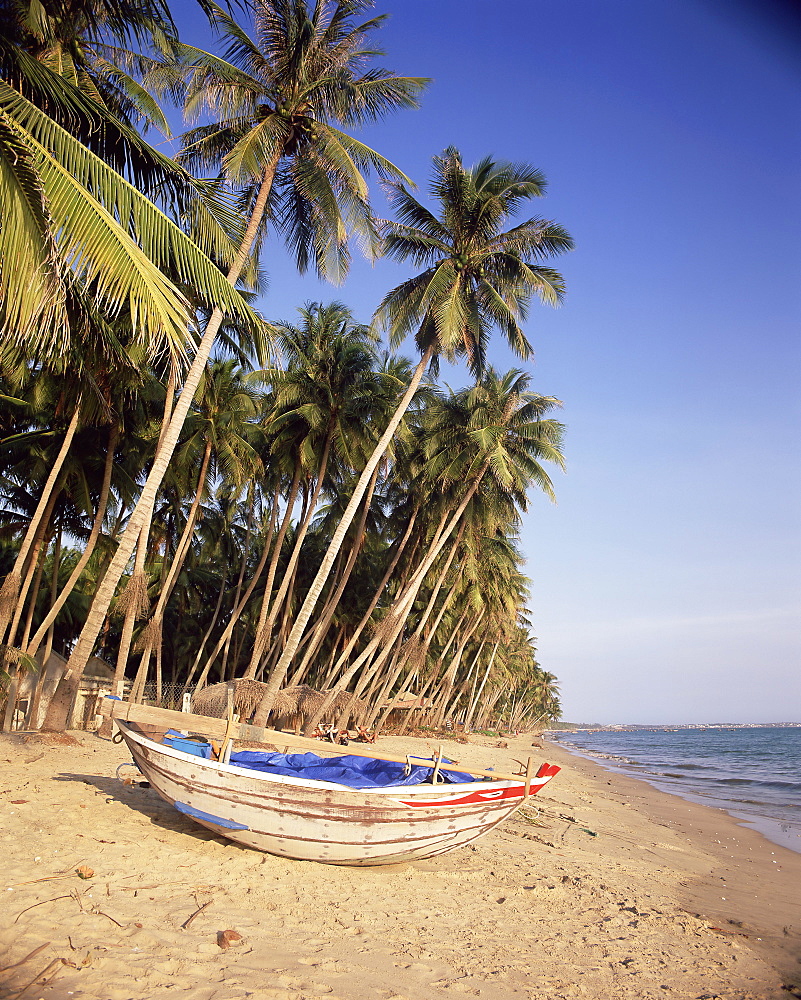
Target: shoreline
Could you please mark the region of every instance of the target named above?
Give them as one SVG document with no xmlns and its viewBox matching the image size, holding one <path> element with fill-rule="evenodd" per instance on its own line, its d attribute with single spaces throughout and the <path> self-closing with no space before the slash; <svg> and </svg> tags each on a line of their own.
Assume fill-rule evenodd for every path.
<svg viewBox="0 0 801 1000">
<path fill-rule="evenodd" d="M 130 758 L 126 749 L 89 733 L 0 737 L 0 760 L 6 780 L 0 790 L 0 827 L 6 847 L 0 944 L 0 997 L 31 987 L 25 995 L 46 1000 L 141 1000 L 170 991 L 184 1000 L 446 1000 L 458 997 L 500 1000 L 686 1000 L 703 996 L 732 1000 L 783 1000 L 801 993 L 801 906 L 790 894 L 801 881 L 801 857 L 740 826 L 726 813 L 677 798 L 529 736 L 492 739 L 475 736 L 470 743 L 385 736 L 379 747 L 389 753 L 437 751 L 468 766 L 513 770 L 530 755 L 559 764 L 563 770 L 514 817 L 477 843 L 427 861 L 372 868 L 349 868 L 290 861 L 237 846 L 196 825 L 145 789 L 117 780 L 117 768 Z M 226 929 L 241 935 L 224 949 L 217 940 Z M 93 870 L 86 880 L 75 874 L 80 866 Z"/>
<path fill-rule="evenodd" d="M 801 854 L 770 840 L 752 826 L 746 826 L 724 808 L 696 802 L 655 786 L 648 780 L 609 769 L 576 752 L 546 739 L 545 743 L 554 757 L 564 754 L 582 774 L 598 782 L 606 781 L 614 789 L 610 794 L 642 812 L 654 824 L 674 831 L 695 848 L 701 848 L 714 863 L 707 871 L 701 870 L 685 884 L 680 900 L 688 909 L 709 919 L 744 929 L 753 940 L 757 951 L 770 957 L 784 974 L 801 980 L 801 894 L 797 888 L 801 883 Z"/>
<path fill-rule="evenodd" d="M 772 843 L 801 855 L 801 825 L 766 815 L 738 811 L 736 802 L 723 798 L 715 800 L 691 789 L 678 789 L 666 782 L 660 781 L 659 776 L 648 772 L 639 773 L 624 766 L 614 765 L 583 747 L 564 744 L 559 737 L 565 732 L 552 730 L 543 732 L 543 737 L 548 743 L 567 750 L 571 755 L 585 759 L 598 765 L 613 774 L 631 778 L 644 782 L 659 791 L 715 810 L 722 809 L 735 819 L 739 825 L 752 829 Z"/>
</svg>

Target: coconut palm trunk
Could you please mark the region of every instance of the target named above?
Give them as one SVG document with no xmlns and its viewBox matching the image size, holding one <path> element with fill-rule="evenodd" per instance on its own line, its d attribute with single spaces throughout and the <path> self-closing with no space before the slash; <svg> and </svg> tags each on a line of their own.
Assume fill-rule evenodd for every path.
<svg viewBox="0 0 801 1000">
<path fill-rule="evenodd" d="M 373 474 L 388 448 L 401 421 L 411 403 L 433 354 L 433 346 L 429 346 L 417 366 L 407 389 L 389 423 L 363 470 L 341 519 L 333 535 L 314 580 L 298 613 L 279 660 L 271 672 L 263 700 L 254 717 L 254 725 L 264 725 L 311 616 L 316 606 L 335 560 L 344 542 L 347 531 L 358 510 Z"/>
<path fill-rule="evenodd" d="M 481 697 L 495 659 L 499 645 L 499 639 L 495 643 L 479 689 L 470 703 L 464 723 L 464 732 L 469 733 L 473 715 L 477 706 L 480 702 Z"/>
<path fill-rule="evenodd" d="M 153 505 L 179 438 L 185 420 L 198 388 L 215 339 L 224 318 L 222 310 L 216 306 L 211 315 L 175 405 L 160 448 L 141 494 L 102 581 L 97 590 L 86 621 L 77 641 L 58 689 L 50 704 L 45 722 L 45 729 L 64 730 L 84 670 L 91 655 L 123 573 L 133 552 L 140 531 Z M 235 286 L 247 262 L 266 208 L 280 153 L 276 153 L 264 170 L 249 222 L 235 260 L 226 277 L 228 284 Z"/>
<path fill-rule="evenodd" d="M 384 662 L 402 631 L 420 588 L 446 542 L 459 522 L 468 504 L 478 487 L 489 463 L 485 463 L 484 467 L 446 526 L 442 530 L 418 569 L 413 575 L 404 592 L 394 600 L 387 622 L 387 627 L 378 630 L 373 638 L 338 682 L 334 689 L 343 690 L 358 670 L 370 659 L 379 647 L 384 647 L 377 657 Z M 322 712 L 328 707 L 327 702 L 317 715 L 307 722 L 307 731 L 313 731 L 313 726 L 317 724 L 322 716 Z M 330 693 L 327 700 L 328 704 L 333 697 Z"/>
<path fill-rule="evenodd" d="M 42 544 L 37 561 L 36 571 L 31 589 L 25 623 L 20 641 L 20 647 L 24 650 L 28 642 L 35 612 L 39 597 L 47 552 L 50 544 L 51 535 L 48 533 Z M 56 567 L 60 558 L 61 540 L 61 528 L 59 527 L 56 536 L 56 543 L 53 558 Z"/>
<path fill-rule="evenodd" d="M 274 493 L 270 522 L 260 558 L 244 594 L 232 610 L 229 621 L 206 662 L 196 686 L 196 691 L 203 687 L 213 664 L 220 651 L 230 639 L 269 559 L 270 563 L 264 589 L 263 608 L 271 592 L 283 541 L 290 524 L 300 482 L 301 468 L 298 463 L 294 470 L 283 519 L 277 536 L 273 542 L 274 527 L 278 512 L 278 496 Z"/>
<path fill-rule="evenodd" d="M 400 735 L 410 727 L 413 714 L 415 712 L 429 714 L 429 707 L 425 703 L 429 696 L 429 693 L 441 679 L 439 665 L 438 663 L 431 671 L 428 678 L 419 690 L 418 697 L 419 705 L 407 714 L 407 720 L 401 728 Z M 444 646 L 439 655 L 439 662 L 442 663 L 449 652 L 451 647 L 459 638 L 464 623 L 470 612 L 470 608 L 466 607 L 456 624 L 452 629 Z"/>
<path fill-rule="evenodd" d="M 239 572 L 232 602 L 233 608 L 238 605 L 242 590 L 252 536 L 255 498 L 254 491 L 255 481 L 251 480 L 248 489 L 248 510 L 245 536 L 242 553 Z M 221 679 L 225 679 L 231 641 L 230 634 L 224 648 L 220 672 Z M 268 538 L 268 545 L 272 535 L 276 507 L 278 499 L 278 490 L 276 489 L 269 525 Z M 193 665 L 192 674 L 200 661 L 201 651 L 205 646 L 209 633 L 204 638 Z M 213 618 L 215 623 L 220 609 L 221 599 L 219 599 Z"/>
<path fill-rule="evenodd" d="M 415 508 L 402 539 L 398 545 L 388 568 L 374 594 L 368 607 L 359 623 L 340 654 L 327 674 L 326 684 L 330 683 L 333 678 L 337 676 L 355 647 L 361 634 L 371 619 L 372 614 L 384 593 L 389 582 L 392 577 L 403 552 L 412 534 L 420 508 Z"/>
<path fill-rule="evenodd" d="M 278 558 L 275 552 L 280 543 L 279 538 L 272 542 L 275 519 L 278 511 L 276 498 L 273 508 L 266 538 L 262 549 L 260 558 L 249 583 L 238 604 L 234 606 L 231 612 L 230 619 L 203 667 L 195 689 L 200 690 L 205 684 L 211 669 L 218 654 L 231 637 L 251 596 L 257 585 L 271 552 L 276 563 Z M 271 567 L 265 587 L 265 591 L 271 589 L 275 567 L 271 559 Z M 285 521 L 288 527 L 290 514 L 288 510 L 285 514 Z M 298 481 L 300 471 L 298 467 L 296 471 Z M 296 488 L 298 483 L 293 479 Z"/>
<path fill-rule="evenodd" d="M 422 711 L 424 698 L 433 684 L 437 674 L 437 670 L 432 670 L 431 675 L 419 693 L 420 707 L 410 709 L 399 731 L 399 735 L 403 735 L 409 727 L 415 713 Z M 456 593 L 455 584 L 449 591 L 439 611 L 426 643 L 426 656 L 431 643 L 448 608 Z M 441 657 L 445 656 L 461 625 L 462 620 L 470 612 L 468 608 L 457 626 L 453 631 L 441 653 Z"/>
<path fill-rule="evenodd" d="M 142 675 L 146 677 L 151 653 L 155 647 L 158 661 L 160 656 L 164 612 L 189 550 L 201 500 L 205 488 L 212 451 L 212 441 L 207 439 L 198 479 L 195 495 L 184 528 L 169 569 L 160 586 L 159 595 L 153 615 L 146 629 L 147 636 L 142 638 L 145 642 L 140 669 Z M 160 694 L 156 700 L 161 703 Z"/>
<path fill-rule="evenodd" d="M 37 631 L 25 649 L 28 654 L 34 656 L 38 650 L 45 636 L 72 592 L 91 556 L 99 539 L 108 504 L 114 457 L 120 434 L 119 424 L 115 422 L 110 426 L 107 452 L 96 514 L 84 549 L 64 587 L 51 603 L 51 607 Z"/>
<path fill-rule="evenodd" d="M 224 572 L 220 582 L 220 586 L 217 600 L 211 621 L 201 641 L 192 665 L 184 681 L 182 693 L 186 693 L 190 686 L 193 678 L 202 658 L 205 647 L 213 632 L 216 627 L 219 617 L 225 593 L 225 588 L 227 581 L 227 573 Z"/>
<path fill-rule="evenodd" d="M 468 624 L 463 633 L 461 639 L 447 671 L 443 679 L 438 708 L 434 708 L 434 717 L 433 726 L 440 727 L 445 718 L 461 661 L 466 647 L 479 625 L 484 614 L 484 609 Z"/>
<path fill-rule="evenodd" d="M 329 597 L 324 610 L 309 639 L 309 644 L 300 665 L 292 679 L 291 686 L 299 684 L 306 673 L 311 661 L 319 649 L 324 639 L 329 625 L 354 568 L 364 537 L 366 523 L 380 468 L 377 466 L 371 479 L 362 507 L 361 517 L 356 530 L 356 535 L 346 564 L 340 576 L 334 593 Z"/>
<path fill-rule="evenodd" d="M 61 489 L 54 487 L 51 491 L 34 534 L 32 545 L 29 549 L 27 562 L 24 568 L 24 575 L 18 591 L 16 606 L 9 627 L 7 638 L 7 646 L 14 647 L 17 633 L 31 585 L 34 579 L 43 554 L 41 549 L 49 543 L 49 527 L 55 505 Z"/>
<path fill-rule="evenodd" d="M 281 608 L 285 599 L 297 565 L 302 545 L 317 503 L 327 469 L 334 432 L 330 428 L 325 439 L 314 488 L 297 531 L 292 551 L 279 590 L 271 604 L 270 614 L 260 618 L 250 662 L 244 677 L 250 679 L 254 678 L 261 662 L 266 647 L 278 612 Z M 263 614 L 268 605 L 270 596 L 266 591 L 262 610 Z"/>
<path fill-rule="evenodd" d="M 15 609 L 19 599 L 19 592 L 30 549 L 34 545 L 42 521 L 45 517 L 49 505 L 52 512 L 52 495 L 74 438 L 79 423 L 81 407 L 81 397 L 79 397 L 55 461 L 46 480 L 38 503 L 27 529 L 12 569 L 0 589 L 0 644 L 5 637 L 9 624 L 14 616 Z"/>
<path fill-rule="evenodd" d="M 455 588 L 451 588 L 444 601 L 427 637 L 423 637 L 427 620 L 436 602 L 441 586 L 448 571 L 457 546 L 454 547 L 430 596 L 426 608 L 416 629 L 409 642 L 405 644 L 406 652 L 400 651 L 397 655 L 401 662 L 401 666 L 410 665 L 415 669 L 410 670 L 410 676 L 424 664 L 430 644 L 455 592 Z M 388 657 L 379 653 L 354 690 L 353 703 L 362 691 L 379 673 L 380 669 Z M 390 690 L 398 674 L 396 673 L 381 685 L 381 692 L 377 697 L 373 709 L 379 709 L 386 693 Z M 408 711 L 406 717 L 399 731 L 400 736 L 407 730 L 412 715 L 420 709 L 412 707 Z M 421 702 L 428 688 L 428 682 L 418 696 Z M 377 712 L 372 710 L 366 715 L 368 720 L 374 719 Z"/>
</svg>

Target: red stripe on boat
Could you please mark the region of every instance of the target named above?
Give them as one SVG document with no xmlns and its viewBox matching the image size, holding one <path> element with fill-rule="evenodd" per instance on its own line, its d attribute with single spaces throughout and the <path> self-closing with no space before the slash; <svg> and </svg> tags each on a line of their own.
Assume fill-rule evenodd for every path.
<svg viewBox="0 0 801 1000">
<path fill-rule="evenodd" d="M 525 794 L 525 785 L 500 788 L 481 788 L 466 794 L 447 799 L 439 798 L 433 803 L 430 799 L 426 801 L 400 800 L 402 804 L 412 807 L 422 807 L 427 808 L 497 801 L 509 798 L 522 798 Z M 536 794 L 560 769 L 558 765 L 543 764 L 540 768 L 530 787 L 530 794 Z"/>
</svg>

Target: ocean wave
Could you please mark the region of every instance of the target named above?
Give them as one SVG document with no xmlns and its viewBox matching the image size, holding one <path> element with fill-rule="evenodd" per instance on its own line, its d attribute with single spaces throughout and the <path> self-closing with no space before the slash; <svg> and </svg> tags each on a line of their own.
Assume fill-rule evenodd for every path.
<svg viewBox="0 0 801 1000">
<path fill-rule="evenodd" d="M 711 780 L 716 784 L 721 784 L 731 786 L 738 786 L 745 785 L 777 790 L 794 792 L 801 795 L 801 783 L 795 782 L 772 779 L 754 779 L 738 777 L 729 777 L 727 778 L 715 778 Z"/>
</svg>

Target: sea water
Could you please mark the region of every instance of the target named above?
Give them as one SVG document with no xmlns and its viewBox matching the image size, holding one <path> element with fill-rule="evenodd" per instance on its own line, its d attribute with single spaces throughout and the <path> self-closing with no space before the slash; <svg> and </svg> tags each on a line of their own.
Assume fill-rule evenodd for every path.
<svg viewBox="0 0 801 1000">
<path fill-rule="evenodd" d="M 653 728 L 628 730 L 578 731 L 551 733 L 551 738 L 565 747 L 595 760 L 607 768 L 649 781 L 654 786 L 692 801 L 724 809 L 745 825 L 752 827 L 774 842 L 801 853 L 801 727 L 715 727 L 705 728 Z"/>
</svg>

